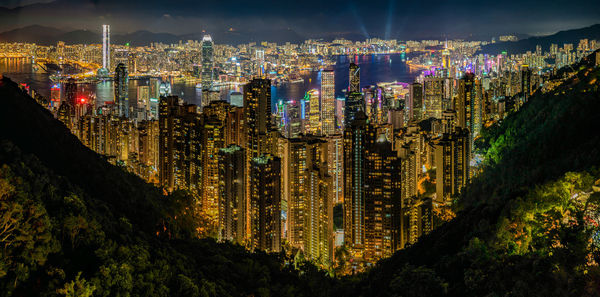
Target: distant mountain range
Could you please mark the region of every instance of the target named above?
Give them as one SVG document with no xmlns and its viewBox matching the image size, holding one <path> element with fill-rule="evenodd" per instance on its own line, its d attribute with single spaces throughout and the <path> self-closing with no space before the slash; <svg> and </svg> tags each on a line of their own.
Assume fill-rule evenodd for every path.
<svg viewBox="0 0 600 297">
<path fill-rule="evenodd" d="M 101 33 L 87 30 L 66 31 L 55 28 L 37 25 L 33 25 L 0 33 L 0 42 L 25 42 L 34 43 L 42 45 L 51 45 L 55 44 L 59 41 L 63 41 L 68 44 L 88 44 L 101 43 Z M 265 41 L 281 43 L 288 42 L 298 43 L 304 41 L 305 37 L 292 30 L 275 30 L 255 32 L 249 31 L 233 31 L 217 32 L 213 34 L 213 40 L 218 43 L 223 44 L 236 44 Z M 134 46 L 138 46 L 147 45 L 153 42 L 176 43 L 182 40 L 201 40 L 204 33 L 177 35 L 166 33 L 157 33 L 146 31 L 136 31 L 136 32 L 125 34 L 111 34 L 111 42 L 114 44 L 124 44 L 129 43 Z"/>
<path fill-rule="evenodd" d="M 528 51 L 535 51 L 537 45 L 541 45 L 543 51 L 548 51 L 551 44 L 557 44 L 562 47 L 563 44 L 568 43 L 572 43 L 576 47 L 581 39 L 593 39 L 600 40 L 600 24 L 596 24 L 588 27 L 577 29 L 561 31 L 557 33 L 550 35 L 538 37 L 532 37 L 516 41 L 517 42 L 501 42 L 487 45 L 482 47 L 479 53 L 492 54 L 498 54 L 505 50 L 509 54 L 515 54 L 524 53 Z"/>
</svg>

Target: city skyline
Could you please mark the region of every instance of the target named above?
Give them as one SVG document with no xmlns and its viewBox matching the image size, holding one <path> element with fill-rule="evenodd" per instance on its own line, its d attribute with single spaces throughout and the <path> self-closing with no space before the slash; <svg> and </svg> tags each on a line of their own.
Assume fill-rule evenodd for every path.
<svg viewBox="0 0 600 297">
<path fill-rule="evenodd" d="M 64 31 L 35 25 L 0 36 L 0 290 L 10 295 L 252 296 L 551 296 L 595 296 L 600 286 L 600 139 L 600 61 L 600 24 L 538 38 L 522 34 L 496 32 L 501 20 L 515 20 L 502 29 L 529 30 L 550 20 L 557 28 L 575 19 L 581 24 L 597 17 L 596 10 L 583 14 L 580 0 L 552 2 L 542 6 L 526 1 L 481 3 L 432 1 L 428 5 L 381 0 L 371 2 L 307 2 L 291 5 L 275 1 L 226 3 L 182 1 L 165 5 L 154 0 L 119 3 L 114 0 L 12 0 L 0 15 L 20 14 L 24 23 L 37 13 L 44 14 L 39 23 L 59 22 L 62 13 L 70 13 L 69 26 L 81 26 L 79 18 L 87 15 L 90 31 Z M 120 33 L 158 15 L 155 23 L 145 23 L 143 30 L 201 30 L 195 34 Z M 264 40 L 258 31 L 297 36 L 295 42 Z M 446 33 L 434 38 L 400 38 L 406 30 L 419 37 L 439 31 L 441 25 Z M 202 30 L 200 23 L 216 19 L 212 30 Z M 244 27 L 218 28 L 233 19 Z M 309 38 L 317 33 L 332 38 Z M 218 42 L 224 36 L 234 42 Z"/>
</svg>

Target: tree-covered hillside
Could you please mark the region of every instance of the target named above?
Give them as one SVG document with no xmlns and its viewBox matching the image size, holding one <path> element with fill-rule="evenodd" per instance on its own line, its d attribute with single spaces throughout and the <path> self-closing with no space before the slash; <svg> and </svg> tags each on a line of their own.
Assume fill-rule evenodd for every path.
<svg viewBox="0 0 600 297">
<path fill-rule="evenodd" d="M 598 296 L 600 292 L 599 224 L 598 193 L 600 157 L 600 68 L 594 65 L 596 57 L 592 55 L 576 66 L 577 73 L 552 91 L 544 94 L 538 92 L 518 111 L 483 132 L 483 136 L 477 140 L 480 151 L 487 152 L 482 172 L 471 183 L 461 197 L 457 206 L 460 210 L 455 219 L 435 230 L 412 247 L 398 252 L 391 258 L 382 261 L 367 274 L 350 283 L 345 292 L 369 296 L 422 296 L 443 294 L 453 296 Z"/>
<path fill-rule="evenodd" d="M 0 83 L 0 206 L 0 295 L 17 296 L 309 296 L 326 296 L 330 292 L 321 289 L 321 282 L 331 282 L 321 272 L 308 265 L 300 272 L 287 264 L 284 255 L 268 255 L 262 252 L 250 253 L 240 246 L 216 242 L 210 239 L 196 239 L 196 228 L 200 219 L 194 216 L 193 208 L 196 204 L 185 193 L 177 192 L 165 197 L 158 189 L 120 168 L 111 165 L 100 156 L 82 145 L 66 127 L 19 89 L 16 84 L 5 78 Z"/>
</svg>

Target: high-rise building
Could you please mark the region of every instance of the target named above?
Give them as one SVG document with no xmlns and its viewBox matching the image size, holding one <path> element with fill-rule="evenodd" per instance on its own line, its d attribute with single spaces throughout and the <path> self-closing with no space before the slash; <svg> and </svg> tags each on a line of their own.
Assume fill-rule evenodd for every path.
<svg viewBox="0 0 600 297">
<path fill-rule="evenodd" d="M 129 106 L 128 95 L 129 87 L 128 74 L 127 67 L 123 63 L 119 63 L 115 69 L 114 82 L 114 93 L 115 103 L 118 107 L 120 116 L 128 117 L 129 111 Z"/>
<path fill-rule="evenodd" d="M 309 115 L 308 126 L 306 129 L 306 133 L 312 135 L 320 135 L 321 133 L 322 122 L 321 121 L 321 109 L 319 99 L 319 90 L 313 89 L 307 92 L 307 96 L 309 101 Z"/>
<path fill-rule="evenodd" d="M 432 118 L 440 119 L 442 111 L 442 105 L 444 98 L 444 78 L 432 75 L 425 77 L 424 82 L 424 112 L 425 118 Z"/>
<path fill-rule="evenodd" d="M 325 135 L 331 135 L 335 133 L 335 123 L 336 125 L 335 116 L 335 89 L 334 70 L 323 70 L 321 73 L 321 111 L 322 133 Z"/>
<path fill-rule="evenodd" d="M 251 163 L 250 180 L 251 187 L 250 202 L 250 224 L 249 228 L 250 232 L 250 248 L 262 250 L 269 252 L 279 252 L 281 248 L 281 168 L 280 159 L 269 154 L 265 154 L 254 158 Z"/>
<path fill-rule="evenodd" d="M 333 205 L 344 201 L 344 172 L 343 168 L 344 160 L 343 134 L 335 134 L 327 137 L 328 145 L 328 159 L 327 163 L 329 167 L 329 174 L 332 179 Z"/>
<path fill-rule="evenodd" d="M 199 197 L 201 188 L 200 184 L 201 180 L 201 145 L 201 121 L 195 105 L 183 105 L 178 96 L 169 96 L 167 97 L 161 97 L 159 109 L 159 181 L 160 185 L 171 191 L 175 189 L 184 189 L 189 191 L 197 197 Z"/>
<path fill-rule="evenodd" d="M 367 263 L 373 263 L 382 258 L 391 256 L 400 246 L 401 228 L 400 223 L 401 213 L 401 161 L 398 157 L 396 152 L 392 150 L 392 144 L 386 139 L 384 135 L 380 135 L 375 143 L 371 144 L 365 151 L 365 179 L 364 190 L 365 194 L 364 207 L 364 248 L 363 257 Z"/>
<path fill-rule="evenodd" d="M 209 90 L 213 88 L 214 74 L 213 70 L 214 66 L 214 54 L 213 43 L 212 39 L 210 35 L 204 35 L 202 42 L 202 90 Z"/>
<path fill-rule="evenodd" d="M 201 144 L 202 152 L 202 193 L 201 206 L 204 213 L 211 218 L 216 218 L 218 211 L 219 183 L 219 177 L 218 154 L 220 150 L 225 146 L 224 121 L 213 115 L 205 115 L 202 132 L 202 140 Z"/>
<path fill-rule="evenodd" d="M 110 52 L 110 25 L 102 25 L 102 67 L 107 70 L 111 68 L 110 61 L 111 57 Z"/>
<path fill-rule="evenodd" d="M 455 102 L 455 108 L 457 117 L 456 121 L 456 125 L 462 128 L 473 129 L 473 115 L 472 115 L 475 96 L 475 77 L 473 73 L 466 73 L 463 78 L 459 80 L 458 92 L 458 96 Z"/>
<path fill-rule="evenodd" d="M 267 143 L 267 135 L 271 128 L 271 81 L 267 79 L 254 79 L 244 86 L 244 119 L 245 141 L 247 172 L 251 172 L 251 163 L 253 159 L 258 157 L 264 153 L 268 153 L 266 145 Z M 247 204 L 250 200 L 249 197 L 251 190 L 250 174 L 246 176 Z M 249 216 L 247 219 L 247 235 L 251 234 L 250 228 Z M 250 209 L 249 204 L 247 209 Z"/>
<path fill-rule="evenodd" d="M 438 201 L 442 203 L 448 203 L 459 194 L 462 189 L 469 182 L 469 174 L 470 148 L 469 133 L 468 129 L 457 127 L 454 131 L 443 133 L 442 137 L 434 141 L 435 153 L 436 177 L 436 196 Z"/>
<path fill-rule="evenodd" d="M 332 180 L 329 174 L 328 157 L 328 143 L 322 138 L 307 136 L 306 137 L 287 140 L 289 147 L 286 151 L 285 175 L 287 180 L 285 192 L 287 197 L 287 229 L 288 240 L 292 246 L 303 250 L 307 257 L 315 260 L 319 259 L 327 263 L 332 257 L 333 230 L 332 219 Z"/>
<path fill-rule="evenodd" d="M 246 206 L 245 184 L 246 166 L 244 149 L 236 145 L 231 145 L 227 147 L 220 149 L 219 154 L 219 214 L 218 218 L 219 226 L 219 239 L 224 240 L 233 241 L 241 244 L 245 241 Z"/>
<path fill-rule="evenodd" d="M 521 89 L 523 96 L 523 102 L 527 102 L 533 90 L 532 88 L 531 79 L 532 72 L 528 65 L 522 65 L 521 68 Z"/>
<path fill-rule="evenodd" d="M 359 112 L 351 123 L 345 127 L 344 134 L 344 239 L 346 243 L 352 250 L 359 250 L 363 248 L 365 243 L 365 224 L 364 226 L 365 207 L 365 150 L 375 139 L 375 130 L 373 126 L 368 123 L 366 116 L 363 112 Z"/>
<path fill-rule="evenodd" d="M 410 85 L 409 94 L 409 101 L 410 99 L 409 108 L 409 113 L 410 111 L 409 119 L 419 121 L 423 118 L 423 85 L 419 83 L 415 82 Z"/>
<path fill-rule="evenodd" d="M 350 63 L 349 68 L 349 84 L 348 93 L 359 92 L 361 92 L 360 87 L 360 68 L 357 64 L 353 63 Z"/>
</svg>

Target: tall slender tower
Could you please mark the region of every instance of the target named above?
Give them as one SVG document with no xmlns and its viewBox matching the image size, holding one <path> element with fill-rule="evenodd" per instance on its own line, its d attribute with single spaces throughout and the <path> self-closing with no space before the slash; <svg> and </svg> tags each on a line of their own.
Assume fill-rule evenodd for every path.
<svg viewBox="0 0 600 297">
<path fill-rule="evenodd" d="M 250 173 L 252 160 L 267 152 L 266 146 L 267 142 L 267 133 L 271 126 L 271 81 L 267 79 L 254 79 L 244 86 L 244 122 L 246 153 L 246 172 Z M 250 175 L 246 174 L 246 198 L 247 205 L 246 210 L 250 209 L 250 202 L 251 184 Z M 250 227 L 250 217 L 247 212 L 246 221 L 246 237 L 250 236 L 251 232 Z"/>
<path fill-rule="evenodd" d="M 360 69 L 358 65 L 354 63 L 350 63 L 349 70 L 349 88 L 348 92 L 350 93 L 355 92 L 360 92 Z"/>
<path fill-rule="evenodd" d="M 269 154 L 264 154 L 259 157 L 254 158 L 251 163 L 251 169 L 250 173 L 251 179 L 250 210 L 250 245 L 252 249 L 257 249 L 269 252 L 279 252 L 281 248 L 281 165 L 280 159 Z"/>
<path fill-rule="evenodd" d="M 103 32 L 102 47 L 102 67 L 106 69 L 110 69 L 110 25 L 102 25 Z"/>
<path fill-rule="evenodd" d="M 307 96 L 309 99 L 309 125 L 307 131 L 308 134 L 315 135 L 321 135 L 321 108 L 319 102 L 319 91 L 315 89 L 308 91 Z"/>
<path fill-rule="evenodd" d="M 349 67 L 349 86 L 345 104 L 345 110 L 344 114 L 345 126 L 348 126 L 355 118 L 356 114 L 360 111 L 365 112 L 365 104 L 363 96 L 360 90 L 360 69 L 358 65 L 351 63 Z"/>
<path fill-rule="evenodd" d="M 202 90 L 210 90 L 213 86 L 213 76 L 214 58 L 213 51 L 214 53 L 213 45 L 213 41 L 210 35 L 204 35 L 202 42 Z"/>
<path fill-rule="evenodd" d="M 321 74 L 321 113 L 322 133 L 329 136 L 335 133 L 335 95 L 334 74 L 334 70 L 324 70 Z"/>
</svg>

